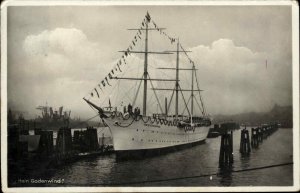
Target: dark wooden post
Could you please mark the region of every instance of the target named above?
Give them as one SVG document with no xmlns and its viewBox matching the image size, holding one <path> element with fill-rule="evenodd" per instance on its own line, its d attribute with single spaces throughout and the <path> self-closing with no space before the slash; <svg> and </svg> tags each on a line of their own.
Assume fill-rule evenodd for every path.
<svg viewBox="0 0 300 193">
<path fill-rule="evenodd" d="M 243 129 L 241 132 L 241 137 L 240 141 L 241 139 L 240 146 L 240 153 L 243 155 L 248 155 L 251 151 L 250 144 L 249 131 L 247 129 Z"/>
<path fill-rule="evenodd" d="M 227 167 L 232 165 L 233 161 L 233 143 L 232 130 L 230 134 L 226 133 L 222 134 L 221 139 L 220 149 L 219 160 L 219 167 Z"/>
</svg>

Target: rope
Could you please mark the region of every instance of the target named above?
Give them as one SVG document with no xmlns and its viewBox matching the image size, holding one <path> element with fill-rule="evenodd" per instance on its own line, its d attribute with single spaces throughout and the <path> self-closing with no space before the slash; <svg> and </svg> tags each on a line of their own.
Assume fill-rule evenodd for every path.
<svg viewBox="0 0 300 193">
<path fill-rule="evenodd" d="M 201 110 L 201 107 L 198 101 L 197 102 L 197 98 L 195 96 L 195 100 L 199 108 L 203 115 L 204 111 Z"/>
<path fill-rule="evenodd" d="M 204 116 L 206 114 L 206 110 L 203 102 L 200 89 L 197 76 L 196 75 L 196 71 L 195 73 L 196 81 L 198 90 L 200 91 L 198 91 L 199 93 L 200 100 L 202 107 L 203 110 L 202 113 Z"/>
<path fill-rule="evenodd" d="M 176 88 L 176 86 L 175 86 L 173 91 L 172 92 L 171 98 L 168 105 L 167 112 L 168 113 L 170 108 L 173 97 L 175 92 L 174 92 Z"/>
<path fill-rule="evenodd" d="M 188 105 L 190 101 L 192 96 L 190 96 L 187 102 L 187 106 Z M 183 115 L 185 111 L 187 108 L 187 107 L 186 105 L 182 113 L 182 115 Z"/>
<path fill-rule="evenodd" d="M 85 123 L 90 120 L 100 115 L 98 115 L 98 114 L 84 121 L 78 123 L 77 125 L 73 126 L 74 127 L 81 125 L 83 123 Z"/>
<path fill-rule="evenodd" d="M 191 115 L 191 114 L 187 106 L 187 103 L 186 102 L 182 91 L 180 85 L 179 86 L 180 90 L 184 101 L 186 107 L 189 114 L 190 117 Z"/>
<path fill-rule="evenodd" d="M 140 83 L 136 92 L 136 94 L 133 101 L 133 105 L 131 106 L 134 106 L 139 92 L 141 86 L 142 80 L 140 80 Z M 143 77 L 142 75 L 141 79 Z"/>
<path fill-rule="evenodd" d="M 163 112 L 163 111 L 160 103 L 157 96 L 156 92 L 155 92 L 153 84 L 150 78 L 149 74 L 148 74 L 150 81 L 152 87 L 157 101 L 159 105 L 161 112 L 162 114 Z"/>
</svg>

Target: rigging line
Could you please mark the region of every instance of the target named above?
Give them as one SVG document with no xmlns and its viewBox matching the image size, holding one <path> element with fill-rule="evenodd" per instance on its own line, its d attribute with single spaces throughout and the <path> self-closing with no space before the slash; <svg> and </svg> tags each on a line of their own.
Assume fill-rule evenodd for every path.
<svg viewBox="0 0 300 193">
<path fill-rule="evenodd" d="M 96 115 L 84 121 L 82 121 L 75 125 L 74 127 L 81 125 L 83 123 L 85 123 L 90 120 L 95 118 L 95 117 L 99 116 L 98 112 Z"/>
<path fill-rule="evenodd" d="M 129 96 L 128 92 L 121 92 L 125 94 L 122 94 L 126 97 L 127 97 L 128 100 L 131 101 L 131 97 Z M 125 91 L 123 89 L 122 87 L 122 91 Z M 125 88 L 124 87 L 124 89 L 125 89 Z"/>
<path fill-rule="evenodd" d="M 186 107 L 189 114 L 190 117 L 191 115 L 191 114 L 187 106 L 187 104 L 184 97 L 183 92 L 182 92 L 180 84 L 177 85 L 179 86 L 182 96 L 182 97 L 184 101 Z"/>
<path fill-rule="evenodd" d="M 172 92 L 171 98 L 168 105 L 167 111 L 168 113 L 171 105 L 171 104 L 175 91 L 176 86 L 175 86 Z"/>
<path fill-rule="evenodd" d="M 137 67 L 137 71 L 136 78 L 138 78 L 138 76 L 140 73 L 141 65 L 138 65 Z M 135 88 L 137 88 L 138 82 L 137 80 L 135 83 Z M 142 75 L 142 72 L 141 73 Z M 142 77 L 141 76 L 141 78 L 142 78 Z"/>
<path fill-rule="evenodd" d="M 100 133 L 107 127 L 103 127 L 99 132 Z M 97 132 L 98 134 L 98 131 Z M 104 134 L 104 133 L 103 132 L 103 134 Z"/>
<path fill-rule="evenodd" d="M 163 112 L 161 105 L 159 101 L 155 90 L 153 90 L 157 101 L 159 105 L 161 112 L 162 114 Z M 153 84 L 148 73 L 147 74 L 148 78 L 149 77 L 152 88 L 154 88 Z"/>
<path fill-rule="evenodd" d="M 103 102 L 107 102 L 107 98 L 108 99 L 110 94 L 114 91 L 117 86 L 118 86 L 119 82 L 116 83 L 118 84 L 113 85 L 113 88 L 109 91 L 111 92 L 107 92 L 105 97 L 103 101 L 101 102 L 101 106 L 105 103 Z"/>
<path fill-rule="evenodd" d="M 133 89 L 137 87 L 138 81 L 136 81 L 134 85 L 129 89 L 127 89 L 125 93 L 127 94 L 131 92 Z M 128 70 L 132 69 L 136 69 L 131 66 L 131 68 L 127 68 L 126 71 L 125 70 L 123 74 L 125 74 Z M 136 60 L 136 57 L 133 57 L 132 61 L 131 59 L 132 64 L 134 64 Z M 140 65 L 138 65 L 137 70 L 138 68 L 138 73 L 136 74 L 139 74 L 140 69 Z M 132 98 L 128 96 L 129 101 L 132 101 Z M 129 61 L 128 63 L 130 63 Z"/>
<path fill-rule="evenodd" d="M 154 61 L 156 66 L 155 66 L 151 64 L 147 64 L 153 68 L 157 68 L 157 63 L 155 59 Z M 162 71 L 160 72 L 166 76 L 166 77 L 170 77 L 166 72 Z M 153 38 L 150 38 L 150 41 L 152 45 L 154 45 Z M 163 82 L 163 83 L 165 87 L 167 83 L 165 82 Z M 150 32 L 150 37 L 153 37 L 154 35 L 153 36 Z M 168 58 L 171 56 L 167 56 Z M 151 25 L 152 25 L 152 24 L 150 21 Z M 162 35 L 161 33 L 160 35 Z"/>
<path fill-rule="evenodd" d="M 115 90 L 117 86 L 119 89 L 120 84 L 120 80 L 117 80 L 117 83 L 113 85 L 109 92 L 106 93 L 106 97 L 104 99 L 101 104 L 102 105 L 106 102 L 107 102 L 108 97 L 109 99 L 109 95 L 111 95 Z M 128 67 L 126 68 L 125 69 L 122 74 L 119 75 L 124 75 L 124 73 L 128 71 L 129 68 Z M 130 98 L 129 100 L 131 100 Z M 117 94 L 118 96 L 118 93 Z"/>
<path fill-rule="evenodd" d="M 172 79 L 172 77 L 170 75 L 163 71 L 160 71 L 162 77 L 166 77 Z M 168 81 L 162 81 L 164 82 L 160 82 L 164 85 L 164 88 L 166 88 L 170 86 L 167 82 Z M 156 67 L 149 65 L 154 68 Z"/>
<path fill-rule="evenodd" d="M 120 89 L 120 82 L 117 82 L 117 91 L 116 95 L 112 95 L 114 96 L 114 101 L 116 102 L 118 98 L 119 92 L 118 92 Z M 115 102 L 115 104 L 116 104 L 116 103 Z"/>
<path fill-rule="evenodd" d="M 202 113 L 203 116 L 204 114 L 204 112 L 196 98 L 195 96 L 195 100 L 199 108 L 199 109 Z"/>
<path fill-rule="evenodd" d="M 147 99 L 149 103 L 149 100 L 151 102 L 153 98 L 153 95 L 151 95 L 150 98 Z M 149 105 L 152 106 L 155 102 L 157 104 L 155 100 Z"/>
<path fill-rule="evenodd" d="M 140 80 L 140 83 L 138 87 L 133 101 L 132 106 L 134 106 L 139 92 L 141 86 L 142 80 Z M 143 76 L 142 75 L 142 77 L 143 77 Z"/>
<path fill-rule="evenodd" d="M 201 104 L 203 110 L 202 114 L 205 115 L 206 115 L 206 109 L 204 105 L 200 90 L 200 88 L 197 76 L 196 71 L 195 73 L 196 80 L 198 91 L 199 89 L 199 96 Z"/>
<path fill-rule="evenodd" d="M 166 35 L 165 35 L 157 30 L 155 30 L 158 34 L 158 31 L 160 35 L 165 37 L 165 39 L 169 39 L 168 37 L 170 37 L 172 36 L 170 36 L 165 32 Z M 171 45 L 173 44 L 171 43 L 170 43 Z M 165 36 L 169 36 L 167 37 Z M 169 41 L 170 41 L 171 40 L 169 40 Z"/>
<path fill-rule="evenodd" d="M 188 106 L 191 99 L 192 95 L 191 97 L 191 94 L 187 102 L 187 104 Z M 185 111 L 187 108 L 188 107 L 185 107 L 182 113 L 182 115 L 183 115 Z"/>
</svg>

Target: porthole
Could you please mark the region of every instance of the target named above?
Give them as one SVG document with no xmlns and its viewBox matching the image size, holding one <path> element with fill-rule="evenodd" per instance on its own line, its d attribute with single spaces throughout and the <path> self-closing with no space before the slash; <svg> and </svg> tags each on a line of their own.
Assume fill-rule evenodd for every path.
<svg viewBox="0 0 300 193">
<path fill-rule="evenodd" d="M 134 139 L 135 138 L 132 138 L 132 142 Z"/>
<path fill-rule="evenodd" d="M 137 130 L 138 132 L 138 129 Z"/>
</svg>

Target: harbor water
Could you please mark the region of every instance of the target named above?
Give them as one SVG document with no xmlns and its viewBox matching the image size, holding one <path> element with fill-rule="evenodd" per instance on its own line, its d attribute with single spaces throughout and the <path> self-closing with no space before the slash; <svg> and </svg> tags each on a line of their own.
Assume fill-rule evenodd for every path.
<svg viewBox="0 0 300 193">
<path fill-rule="evenodd" d="M 231 170 L 220 174 L 220 170 L 218 166 L 220 143 L 220 137 L 207 139 L 205 144 L 199 145 L 193 147 L 159 156 L 137 160 L 117 161 L 114 154 L 85 159 L 56 169 L 51 171 L 49 175 L 52 179 L 63 179 L 64 183 L 60 185 L 63 186 L 289 186 L 293 185 L 293 164 L 256 170 L 236 172 L 231 171 L 244 170 L 253 168 L 293 162 L 293 140 L 292 129 L 278 129 L 261 143 L 257 149 L 252 149 L 250 155 L 245 157 L 241 156 L 239 152 L 240 138 L 241 129 L 233 132 L 233 143 L 234 162 Z M 57 184 L 43 184 L 46 186 L 60 186 Z"/>
</svg>

